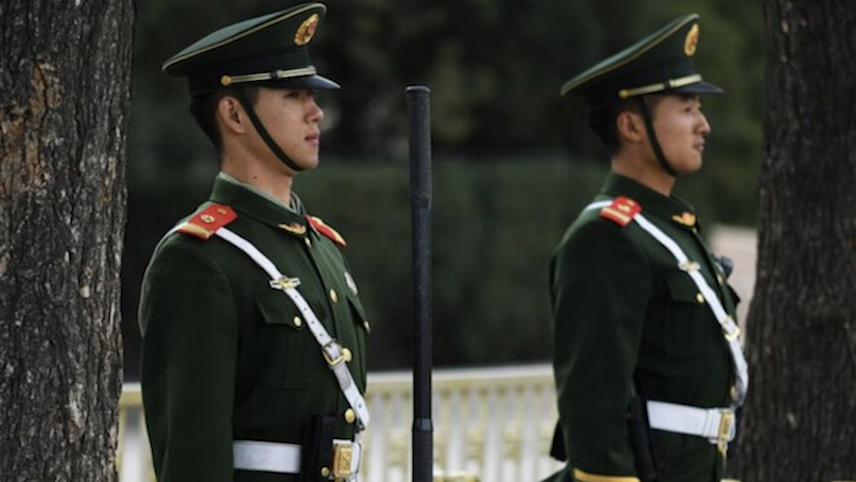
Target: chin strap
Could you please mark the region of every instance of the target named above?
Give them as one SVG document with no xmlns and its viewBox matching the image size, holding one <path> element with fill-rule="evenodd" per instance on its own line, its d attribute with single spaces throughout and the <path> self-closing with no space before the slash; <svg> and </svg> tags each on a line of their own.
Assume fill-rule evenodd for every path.
<svg viewBox="0 0 856 482">
<path fill-rule="evenodd" d="M 302 171 L 303 169 L 295 163 L 292 159 L 287 156 L 272 138 L 256 114 L 251 102 L 247 97 L 244 89 L 237 88 L 234 93 L 246 111 L 252 123 L 265 143 L 278 158 L 291 169 L 295 171 Z"/>
<path fill-rule="evenodd" d="M 667 161 L 663 153 L 655 132 L 651 114 L 644 96 L 635 97 L 645 124 L 651 146 L 659 163 L 664 171 L 671 176 L 676 177 L 677 174 Z"/>
</svg>

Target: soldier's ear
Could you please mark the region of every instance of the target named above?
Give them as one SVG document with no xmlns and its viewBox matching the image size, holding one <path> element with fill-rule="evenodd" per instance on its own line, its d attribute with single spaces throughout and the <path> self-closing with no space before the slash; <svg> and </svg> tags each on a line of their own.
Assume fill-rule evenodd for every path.
<svg viewBox="0 0 856 482">
<path fill-rule="evenodd" d="M 639 114 L 629 110 L 622 110 L 616 117 L 616 129 L 620 138 L 630 142 L 639 142 L 644 139 L 645 131 L 644 121 Z"/>
<path fill-rule="evenodd" d="M 238 134 L 243 134 L 247 132 L 249 119 L 241 104 L 238 99 L 230 95 L 225 95 L 218 101 L 216 112 L 219 122 L 224 130 L 231 133 Z"/>
</svg>

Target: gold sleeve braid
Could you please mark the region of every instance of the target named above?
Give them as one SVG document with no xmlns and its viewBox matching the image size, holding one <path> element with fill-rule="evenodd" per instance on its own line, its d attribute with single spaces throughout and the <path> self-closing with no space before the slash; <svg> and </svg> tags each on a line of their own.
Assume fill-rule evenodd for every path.
<svg viewBox="0 0 856 482">
<path fill-rule="evenodd" d="M 611 476 L 591 474 L 582 471 L 578 469 L 574 469 L 574 478 L 576 482 L 641 482 L 637 477 L 629 476 Z"/>
</svg>

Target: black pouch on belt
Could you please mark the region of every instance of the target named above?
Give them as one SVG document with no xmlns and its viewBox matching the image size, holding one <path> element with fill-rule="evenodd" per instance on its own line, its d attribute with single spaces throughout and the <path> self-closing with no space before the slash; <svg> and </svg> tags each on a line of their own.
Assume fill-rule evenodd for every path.
<svg viewBox="0 0 856 482">
<path fill-rule="evenodd" d="M 299 480 L 303 482 L 321 482 L 329 480 L 329 472 L 332 459 L 333 440 L 336 418 L 333 414 L 312 414 L 309 425 L 302 444 L 301 465 Z"/>
</svg>

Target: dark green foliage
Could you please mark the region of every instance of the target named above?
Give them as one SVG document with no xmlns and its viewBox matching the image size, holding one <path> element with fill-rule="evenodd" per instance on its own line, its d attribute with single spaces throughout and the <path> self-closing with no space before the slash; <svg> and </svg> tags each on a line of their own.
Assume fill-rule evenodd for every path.
<svg viewBox="0 0 856 482">
<path fill-rule="evenodd" d="M 434 167 L 433 239 L 435 360 L 438 365 L 482 364 L 544 360 L 549 356 L 549 319 L 548 268 L 553 249 L 571 221 L 600 188 L 607 166 L 593 163 L 572 164 L 562 159 L 520 157 L 491 162 L 468 162 L 461 159 L 437 161 Z M 373 326 L 369 364 L 372 369 L 404 367 L 411 363 L 412 318 L 411 313 L 409 172 L 404 164 L 335 160 L 326 162 L 317 172 L 300 174 L 294 187 L 312 213 L 336 228 L 348 241 L 347 255 Z M 130 192 L 129 223 L 124 270 L 126 323 L 135 320 L 136 291 L 149 255 L 162 233 L 206 198 L 215 168 L 195 174 L 188 170 L 174 177 L 145 180 Z M 718 201 L 717 186 L 701 182 L 689 197 L 704 209 L 727 205 Z M 135 373 L 136 325 L 125 326 L 128 345 L 129 374 Z"/>
<path fill-rule="evenodd" d="M 326 114 L 321 170 L 300 176 L 295 187 L 313 211 L 341 231 L 351 244 L 348 255 L 374 321 L 370 367 L 399 367 L 410 364 L 409 223 L 406 122 L 404 87 L 417 82 L 431 86 L 434 154 L 445 161 L 435 164 L 434 246 L 435 358 L 438 364 L 476 364 L 547 359 L 548 314 L 547 271 L 550 254 L 566 226 L 599 186 L 606 167 L 602 148 L 586 127 L 584 103 L 557 95 L 562 82 L 593 63 L 635 41 L 679 14 L 700 13 L 702 32 L 696 63 L 705 78 L 726 88 L 726 95 L 703 99 L 712 127 L 704 171 L 683 183 L 678 191 L 700 209 L 705 223 L 722 222 L 752 225 L 755 219 L 763 71 L 760 12 L 753 2 L 698 0 L 655 2 L 606 0 L 521 2 L 508 0 L 328 0 L 329 14 L 310 48 L 319 71 L 342 84 L 344 90 L 319 97 Z M 148 0 L 139 4 L 134 102 L 129 144 L 129 220 L 126 243 L 124 308 L 128 374 L 135 374 L 135 308 L 141 271 L 158 237 L 204 198 L 217 167 L 214 152 L 189 115 L 185 82 L 160 73 L 161 62 L 214 28 L 288 6 L 278 1 L 224 2 Z"/>
</svg>

